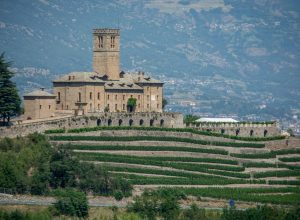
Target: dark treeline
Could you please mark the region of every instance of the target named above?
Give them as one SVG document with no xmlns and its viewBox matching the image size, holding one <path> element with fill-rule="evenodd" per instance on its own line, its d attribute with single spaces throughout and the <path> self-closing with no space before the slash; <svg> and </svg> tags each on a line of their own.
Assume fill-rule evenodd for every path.
<svg viewBox="0 0 300 220">
<path fill-rule="evenodd" d="M 28 193 L 36 195 L 46 195 L 53 194 L 53 190 L 58 189 L 71 188 L 75 188 L 88 193 L 92 193 L 96 195 L 112 195 L 116 192 L 121 193 L 125 196 L 130 196 L 132 187 L 125 179 L 113 177 L 103 168 L 86 163 L 80 163 L 78 159 L 72 156 L 70 152 L 65 150 L 53 148 L 50 144 L 45 136 L 40 134 L 33 134 L 26 137 L 13 139 L 5 138 L 0 141 L 0 190 L 10 193 Z"/>
</svg>

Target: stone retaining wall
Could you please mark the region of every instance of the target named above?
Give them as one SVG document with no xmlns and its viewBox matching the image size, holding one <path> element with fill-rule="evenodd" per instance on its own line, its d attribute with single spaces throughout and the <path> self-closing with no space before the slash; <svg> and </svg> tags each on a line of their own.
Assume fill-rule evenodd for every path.
<svg viewBox="0 0 300 220">
<path fill-rule="evenodd" d="M 92 113 L 87 115 L 81 116 L 76 116 L 65 118 L 56 119 L 23 124 L 14 125 L 9 127 L 4 127 L 0 128 L 0 138 L 6 137 L 10 137 L 25 136 L 31 133 L 37 132 L 41 133 L 46 130 L 55 129 L 69 129 L 86 127 L 105 126 L 150 126 L 157 127 L 180 128 L 184 128 L 183 119 L 183 115 L 180 113 Z"/>
<path fill-rule="evenodd" d="M 203 123 L 199 123 L 187 125 L 187 127 L 193 128 L 204 131 L 209 131 L 213 132 L 226 134 L 235 136 L 252 137 L 259 137 L 278 136 L 281 134 L 276 122 L 272 123 L 250 123 L 252 122 L 246 123 L 209 123 L 201 122 Z"/>
</svg>

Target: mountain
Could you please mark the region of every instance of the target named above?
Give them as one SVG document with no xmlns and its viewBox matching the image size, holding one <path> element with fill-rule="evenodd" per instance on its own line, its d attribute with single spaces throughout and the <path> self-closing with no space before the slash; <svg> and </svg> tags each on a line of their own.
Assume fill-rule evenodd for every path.
<svg viewBox="0 0 300 220">
<path fill-rule="evenodd" d="M 119 27 L 121 31 L 121 68 L 128 71 L 141 70 L 165 81 L 165 94 L 170 104 L 167 109 L 205 115 L 231 115 L 246 119 L 265 120 L 283 119 L 300 124 L 300 82 L 299 64 L 300 52 L 300 5 L 292 0 L 256 0 L 252 1 L 240 0 L 225 1 L 221 0 L 150 0 L 146 1 L 136 0 L 78 0 L 74 1 L 52 0 L 2 0 L 0 10 L 0 48 L 13 63 L 17 74 L 15 79 L 22 93 L 38 86 L 51 87 L 51 80 L 59 75 L 72 71 L 87 71 L 92 69 L 92 29 L 100 27 Z"/>
</svg>

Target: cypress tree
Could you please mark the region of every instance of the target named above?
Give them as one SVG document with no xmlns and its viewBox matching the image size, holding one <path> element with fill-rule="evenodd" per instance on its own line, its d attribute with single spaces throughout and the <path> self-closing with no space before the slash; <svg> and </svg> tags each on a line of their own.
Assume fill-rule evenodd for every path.
<svg viewBox="0 0 300 220">
<path fill-rule="evenodd" d="M 4 57 L 4 53 L 3 52 L 0 56 L 0 117 L 3 121 L 3 125 L 8 125 L 11 117 L 19 115 L 21 112 L 21 106 L 20 108 L 21 101 L 20 97 L 19 97 L 15 83 L 11 81 L 11 79 L 14 75 L 14 73 L 8 69 L 10 68 L 11 62 L 9 62 L 5 61 Z"/>
</svg>

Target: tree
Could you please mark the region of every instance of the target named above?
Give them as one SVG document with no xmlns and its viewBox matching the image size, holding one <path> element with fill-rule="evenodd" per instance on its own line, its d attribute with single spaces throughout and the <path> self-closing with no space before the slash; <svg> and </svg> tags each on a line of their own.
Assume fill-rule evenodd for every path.
<svg viewBox="0 0 300 220">
<path fill-rule="evenodd" d="M 290 128 L 287 129 L 287 134 L 288 132 L 290 136 L 294 137 L 295 136 L 293 130 Z"/>
<path fill-rule="evenodd" d="M 127 106 L 129 110 L 129 112 L 133 112 L 135 108 L 136 104 L 136 100 L 137 102 L 136 98 L 129 98 L 127 102 Z"/>
<path fill-rule="evenodd" d="M 60 194 L 59 198 L 57 201 L 54 205 L 55 210 L 60 214 L 71 216 L 76 216 L 80 218 L 83 218 L 88 216 L 88 201 L 85 194 L 76 190 L 72 189 L 67 189 L 69 190 L 61 191 Z"/>
<path fill-rule="evenodd" d="M 3 52 L 0 56 L 0 116 L 3 122 L 3 125 L 8 125 L 11 117 L 19 115 L 21 112 L 21 106 L 20 108 L 21 101 L 20 97 L 19 97 L 15 83 L 11 81 L 11 79 L 14 75 L 15 74 L 11 71 L 9 69 L 11 62 L 6 62 L 4 58 L 4 54 Z"/>
<path fill-rule="evenodd" d="M 168 101 L 164 98 L 163 97 L 162 104 L 162 109 L 165 109 L 165 106 L 168 105 Z"/>
</svg>

